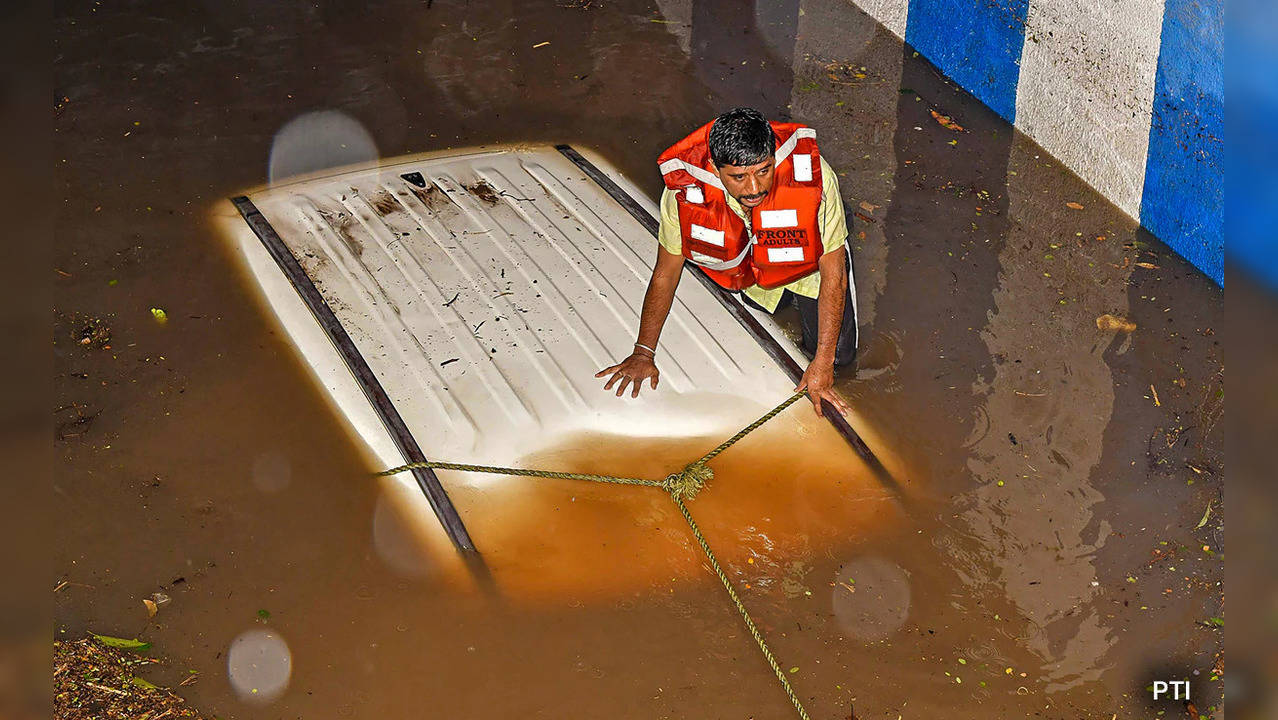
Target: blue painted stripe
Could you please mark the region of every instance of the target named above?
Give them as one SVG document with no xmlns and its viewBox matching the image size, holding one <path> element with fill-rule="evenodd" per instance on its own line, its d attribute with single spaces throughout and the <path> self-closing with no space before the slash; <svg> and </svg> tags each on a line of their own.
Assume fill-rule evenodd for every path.
<svg viewBox="0 0 1278 720">
<path fill-rule="evenodd" d="M 1226 185 L 1230 200 L 1226 209 L 1225 220 L 1228 242 L 1225 249 L 1231 275 L 1236 269 L 1264 282 L 1273 290 L 1278 290 L 1278 171 L 1278 141 L 1273 128 L 1274 118 L 1278 117 L 1278 83 L 1274 82 L 1273 68 L 1278 67 L 1278 6 L 1268 0 L 1234 0 L 1229 11 L 1236 21 L 1226 24 L 1227 81 L 1229 97 L 1235 98 L 1227 117 L 1227 131 L 1230 141 L 1226 154 Z"/>
<path fill-rule="evenodd" d="M 950 77 L 1010 123 L 1015 119 L 1016 94 L 1029 0 L 910 0 L 907 15 L 906 41 Z"/>
<path fill-rule="evenodd" d="M 1140 223 L 1222 286 L 1224 270 L 1223 200 L 1224 172 L 1223 115 L 1223 0 L 1166 0 L 1155 86 L 1152 121 L 1140 216 Z"/>
</svg>

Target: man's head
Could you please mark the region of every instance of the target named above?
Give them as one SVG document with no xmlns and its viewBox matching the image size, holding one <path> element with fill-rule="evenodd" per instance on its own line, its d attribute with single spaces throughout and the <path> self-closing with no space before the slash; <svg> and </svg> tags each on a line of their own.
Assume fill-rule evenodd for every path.
<svg viewBox="0 0 1278 720">
<path fill-rule="evenodd" d="M 747 207 L 753 207 L 763 202 L 773 183 L 775 139 L 771 126 L 761 113 L 751 108 L 735 108 L 717 117 L 709 131 L 708 142 L 711 158 L 726 191 Z"/>
</svg>

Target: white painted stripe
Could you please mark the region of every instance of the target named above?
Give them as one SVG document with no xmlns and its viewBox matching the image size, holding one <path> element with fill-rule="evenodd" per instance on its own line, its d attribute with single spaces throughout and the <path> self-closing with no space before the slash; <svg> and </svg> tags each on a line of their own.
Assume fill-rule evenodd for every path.
<svg viewBox="0 0 1278 720">
<path fill-rule="evenodd" d="M 815 139 L 816 133 L 814 129 L 805 127 L 797 130 L 777 149 L 775 156 L 774 163 L 778 165 L 788 158 L 796 146 L 799 139 L 804 138 Z"/>
<path fill-rule="evenodd" d="M 813 179 L 812 162 L 812 156 L 808 154 L 795 154 L 792 160 L 794 180 L 797 182 L 811 182 Z"/>
<path fill-rule="evenodd" d="M 685 188 L 684 191 L 684 200 L 689 203 L 700 204 L 704 203 L 704 194 L 700 186 L 693 185 Z"/>
<path fill-rule="evenodd" d="M 909 0 L 858 0 L 856 5 L 880 23 L 899 38 L 905 38 L 907 24 Z"/>
<path fill-rule="evenodd" d="M 724 231 L 720 230 L 716 230 L 693 223 L 691 226 L 691 234 L 692 238 L 703 242 L 721 247 L 725 247 Z"/>
<path fill-rule="evenodd" d="M 678 158 L 673 158 L 660 165 L 659 169 L 663 175 L 680 170 L 687 172 L 695 179 L 705 184 L 724 190 L 721 180 L 716 174 L 708 170 L 690 164 Z"/>
<path fill-rule="evenodd" d="M 760 212 L 760 229 L 798 227 L 797 210 L 793 209 L 783 209 L 779 210 L 766 210 Z"/>
<path fill-rule="evenodd" d="M 1163 0 L 1126 0 L 1122 2 L 1063 2 L 1059 0 L 1030 0 L 1025 36 L 1036 39 L 1023 45 L 1016 103 L 1016 126 L 1131 216 L 1138 217 L 1143 186 L 1164 5 Z"/>
<path fill-rule="evenodd" d="M 769 262 L 778 263 L 804 262 L 804 251 L 802 247 L 782 247 L 780 248 L 767 248 L 767 254 Z"/>
</svg>

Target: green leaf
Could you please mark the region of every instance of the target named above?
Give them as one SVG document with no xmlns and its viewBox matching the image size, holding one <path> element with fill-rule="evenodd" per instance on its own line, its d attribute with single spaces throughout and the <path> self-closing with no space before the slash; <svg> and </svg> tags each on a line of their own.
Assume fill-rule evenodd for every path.
<svg viewBox="0 0 1278 720">
<path fill-rule="evenodd" d="M 1219 617 L 1210 617 L 1205 621 L 1207 625 L 1214 627 L 1224 627 L 1224 622 L 1223 618 Z"/>
<path fill-rule="evenodd" d="M 140 677 L 132 677 L 132 683 L 137 686 L 149 690 L 159 690 L 160 688 L 154 684 Z"/>
<path fill-rule="evenodd" d="M 1210 500 L 1201 519 L 1197 525 L 1195 529 L 1201 529 L 1208 521 L 1210 517 L 1212 510 L 1212 503 Z"/>
<path fill-rule="evenodd" d="M 259 609 L 257 612 L 258 617 L 263 620 L 267 620 L 271 617 L 271 613 L 265 609 Z"/>
<path fill-rule="evenodd" d="M 149 649 L 152 645 L 148 642 L 144 642 L 136 639 L 127 639 L 90 633 L 97 641 L 106 646 L 121 649 L 140 651 Z"/>
</svg>

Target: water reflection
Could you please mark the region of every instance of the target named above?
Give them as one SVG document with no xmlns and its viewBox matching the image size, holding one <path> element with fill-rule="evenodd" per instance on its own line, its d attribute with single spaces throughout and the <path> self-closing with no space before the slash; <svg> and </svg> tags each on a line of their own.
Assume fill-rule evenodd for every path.
<svg viewBox="0 0 1278 720">
<path fill-rule="evenodd" d="M 831 584 L 831 605 L 841 629 L 851 637 L 866 641 L 882 640 L 890 636 L 904 624 L 909 615 L 911 600 L 910 579 L 899 565 L 885 558 L 873 556 L 863 556 L 852 559 L 840 566 Z"/>
<path fill-rule="evenodd" d="M 253 629 L 240 634 L 231 644 L 228 652 L 227 669 L 230 684 L 241 699 L 247 702 L 266 705 L 281 696 L 288 686 L 292 671 L 291 653 L 286 642 L 273 630 Z"/>
<path fill-rule="evenodd" d="M 338 110 L 323 110 L 303 114 L 291 120 L 277 132 L 272 142 L 269 160 L 269 180 L 273 183 L 296 175 L 348 165 L 376 161 L 379 156 L 377 146 L 371 135 L 359 121 Z"/>
<path fill-rule="evenodd" d="M 691 71 L 722 104 L 711 116 L 734 105 L 747 105 L 759 110 L 773 121 L 791 120 L 790 98 L 794 80 L 792 62 L 799 15 L 799 0 L 730 2 L 694 0 L 691 11 Z"/>
<path fill-rule="evenodd" d="M 455 551 L 448 542 L 440 542 L 438 524 L 433 515 L 414 518 L 405 515 L 406 508 L 415 508 L 421 513 L 419 490 L 407 480 L 390 478 L 382 483 L 382 490 L 378 495 L 372 523 L 373 545 L 378 557 L 398 575 L 411 578 L 424 578 L 432 575 L 442 559 L 447 558 L 455 565 Z"/>
<path fill-rule="evenodd" d="M 290 483 L 292 475 L 292 466 L 286 454 L 276 450 L 269 450 L 260 454 L 254 459 L 252 467 L 252 478 L 255 486 L 260 490 L 267 493 L 277 493 L 287 488 Z"/>
<path fill-rule="evenodd" d="M 991 580 L 1016 604 L 1032 627 L 1027 645 L 1042 658 L 1050 689 L 1063 689 L 1100 676 L 1104 654 L 1117 638 L 1094 603 L 1098 584 L 1093 559 L 1111 534 L 1108 520 L 1095 518 L 1093 509 L 1105 496 L 1091 482 L 1114 405 L 1114 379 L 1105 354 L 1128 341 L 1124 334 L 1096 328 L 1098 309 L 1124 316 L 1128 308 L 1124 285 L 1110 263 L 1093 263 L 1085 282 L 1071 282 L 1068 296 L 1057 291 L 1066 270 L 1053 261 L 1055 254 L 1086 251 L 1098 245 L 1093 236 L 1043 235 L 1036 221 L 1063 211 L 1061 196 L 1025 181 L 1009 186 L 1011 231 L 999 257 L 1001 282 L 994 294 L 995 309 L 979 335 L 995 362 L 992 376 L 980 379 L 972 392 L 983 394 L 988 425 L 971 445 L 973 455 L 967 465 L 980 484 L 958 499 L 964 521 L 980 545 L 981 563 L 993 564 Z M 1014 144 L 1008 166 L 1014 177 L 1033 177 L 1033 166 L 1041 163 L 1040 151 L 1026 139 Z"/>
<path fill-rule="evenodd" d="M 563 602 L 565 598 L 600 599 L 654 591 L 667 594 L 682 584 L 712 581 L 703 568 L 704 559 L 678 511 L 663 490 L 542 478 L 509 478 L 480 487 L 457 487 L 449 473 L 440 473 L 505 594 L 510 600 Z M 837 432 L 805 408 L 774 420 L 714 460 L 715 479 L 688 506 L 730 575 L 761 589 L 783 581 L 783 566 L 814 551 L 837 547 L 852 537 L 866 538 L 898 518 L 897 497 L 883 488 Z M 658 478 L 698 457 L 718 441 L 714 438 L 663 439 L 586 435 L 568 438 L 521 461 L 520 466 Z"/>
</svg>

